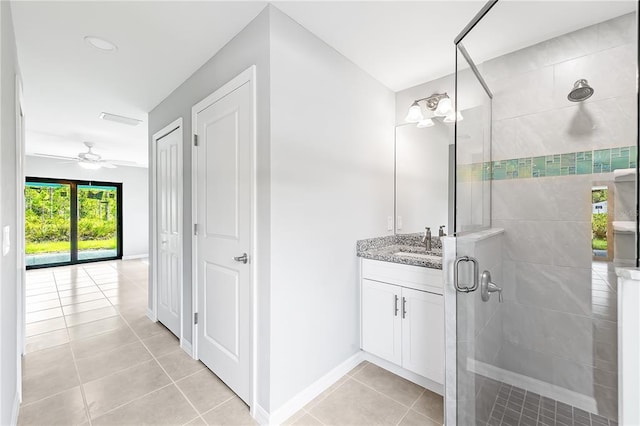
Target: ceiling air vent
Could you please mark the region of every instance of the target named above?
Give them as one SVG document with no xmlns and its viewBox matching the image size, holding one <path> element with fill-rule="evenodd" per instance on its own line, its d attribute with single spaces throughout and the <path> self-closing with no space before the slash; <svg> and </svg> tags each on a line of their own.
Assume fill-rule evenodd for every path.
<svg viewBox="0 0 640 426">
<path fill-rule="evenodd" d="M 128 117 L 118 115 L 104 112 L 102 112 L 99 117 L 104 120 L 112 121 L 132 126 L 136 126 L 140 124 L 143 120 L 140 120 Z"/>
</svg>

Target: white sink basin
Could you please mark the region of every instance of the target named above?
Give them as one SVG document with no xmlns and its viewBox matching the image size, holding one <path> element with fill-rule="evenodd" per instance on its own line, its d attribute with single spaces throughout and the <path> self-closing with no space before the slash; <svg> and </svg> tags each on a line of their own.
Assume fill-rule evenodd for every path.
<svg viewBox="0 0 640 426">
<path fill-rule="evenodd" d="M 431 260 L 441 260 L 441 258 L 442 257 L 433 255 L 420 253 L 415 253 L 400 251 L 394 253 L 394 255 L 398 256 L 409 257 L 420 259 Z"/>
</svg>

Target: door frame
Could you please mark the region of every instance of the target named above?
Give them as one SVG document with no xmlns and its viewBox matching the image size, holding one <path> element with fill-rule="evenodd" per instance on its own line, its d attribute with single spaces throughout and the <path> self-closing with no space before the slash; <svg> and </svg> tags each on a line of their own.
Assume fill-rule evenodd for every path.
<svg viewBox="0 0 640 426">
<path fill-rule="evenodd" d="M 152 321 L 157 322 L 158 302 L 158 281 L 157 283 L 159 251 L 157 234 L 158 230 L 157 187 L 157 173 L 158 169 L 157 160 L 157 142 L 175 131 L 179 132 L 179 160 L 182 170 L 178 177 L 178 222 L 181 230 L 179 238 L 179 252 L 180 260 L 179 264 L 180 324 L 180 346 L 191 355 L 191 349 L 188 343 L 183 339 L 184 333 L 184 280 L 184 249 L 183 244 L 185 231 L 183 222 L 184 212 L 183 186 L 184 182 L 184 164 L 183 157 L 184 135 L 183 118 L 180 117 L 161 129 L 152 136 L 150 166 L 149 174 L 151 185 L 151 207 L 150 264 L 150 284 L 153 296 L 150 309 L 148 308 L 147 315 Z"/>
<path fill-rule="evenodd" d="M 254 64 L 192 107 L 191 145 L 192 163 L 192 183 L 191 188 L 192 210 L 191 224 L 194 231 L 197 224 L 198 198 L 197 200 L 198 152 L 195 142 L 197 135 L 197 114 L 245 84 L 250 84 L 252 99 L 252 106 L 253 124 L 250 147 L 251 157 L 251 174 L 250 178 L 251 188 L 251 246 L 249 250 L 250 262 L 249 274 L 250 286 L 250 395 L 249 407 L 251 415 L 255 418 L 257 405 L 257 329 L 257 259 L 257 216 L 256 212 L 257 200 L 257 160 L 256 85 L 256 66 Z M 198 262 L 197 239 L 194 232 L 194 238 L 192 238 L 192 282 L 194 287 L 192 291 L 192 314 L 197 313 L 198 305 L 198 277 L 197 270 Z M 192 336 L 193 358 L 198 360 L 198 326 L 192 318 Z"/>
<path fill-rule="evenodd" d="M 26 328 L 26 283 L 25 224 L 26 220 L 25 215 L 25 202 L 24 198 L 25 182 L 25 115 L 23 105 L 23 90 L 22 81 L 20 75 L 16 75 L 15 83 L 16 91 L 15 95 L 16 135 L 16 154 L 17 158 L 16 167 L 16 183 L 17 187 L 16 212 L 17 223 L 16 236 L 17 281 L 17 317 L 18 321 L 17 338 L 17 346 L 18 350 L 17 359 L 17 371 L 22 372 L 22 357 L 26 352 L 25 332 Z M 17 374 L 17 390 L 19 402 L 22 402 L 22 374 Z"/>
</svg>

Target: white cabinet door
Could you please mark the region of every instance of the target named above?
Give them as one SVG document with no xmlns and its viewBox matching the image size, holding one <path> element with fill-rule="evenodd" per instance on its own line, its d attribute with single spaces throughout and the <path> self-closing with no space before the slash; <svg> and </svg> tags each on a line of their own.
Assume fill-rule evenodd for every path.
<svg viewBox="0 0 640 426">
<path fill-rule="evenodd" d="M 402 314 L 403 318 L 402 331 L 402 366 L 406 369 L 439 383 L 444 384 L 444 309 L 442 296 L 426 292 L 402 288 Z"/>
<path fill-rule="evenodd" d="M 362 349 L 396 364 L 400 364 L 402 360 L 401 349 L 401 337 L 402 339 L 400 308 L 401 287 L 363 279 L 362 284 Z"/>
</svg>

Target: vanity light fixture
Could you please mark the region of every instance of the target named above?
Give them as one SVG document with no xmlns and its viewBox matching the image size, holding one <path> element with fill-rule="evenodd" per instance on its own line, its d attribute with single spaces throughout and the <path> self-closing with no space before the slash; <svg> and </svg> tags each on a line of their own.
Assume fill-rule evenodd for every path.
<svg viewBox="0 0 640 426">
<path fill-rule="evenodd" d="M 428 97 L 415 100 L 412 104 L 405 119 L 408 123 L 417 123 L 417 127 L 421 128 L 430 127 L 434 125 L 433 117 L 444 117 L 443 121 L 447 123 L 451 123 L 455 121 L 460 121 L 463 119 L 461 113 L 454 110 L 451 100 L 446 92 L 441 94 L 434 94 Z M 427 116 L 423 115 L 420 103 L 424 100 L 427 113 Z"/>
<path fill-rule="evenodd" d="M 407 115 L 405 119 L 405 121 L 412 123 L 417 123 L 425 119 L 422 113 L 420 105 L 419 106 L 418 101 L 414 101 L 414 102 L 409 109 Z"/>
<path fill-rule="evenodd" d="M 443 120 L 443 122 L 448 123 L 452 123 L 456 121 L 458 121 L 458 122 L 463 120 L 463 116 L 460 112 L 456 112 L 452 110 L 449 114 L 447 114 Z"/>
<path fill-rule="evenodd" d="M 417 123 L 417 127 L 420 128 L 425 128 L 434 126 L 434 124 L 435 124 L 431 118 L 425 118 Z"/>
</svg>

